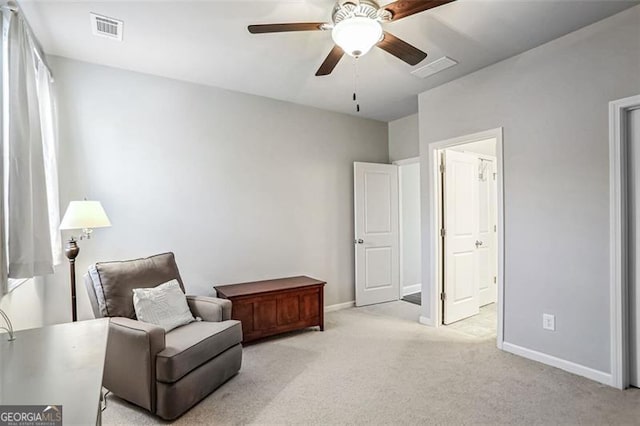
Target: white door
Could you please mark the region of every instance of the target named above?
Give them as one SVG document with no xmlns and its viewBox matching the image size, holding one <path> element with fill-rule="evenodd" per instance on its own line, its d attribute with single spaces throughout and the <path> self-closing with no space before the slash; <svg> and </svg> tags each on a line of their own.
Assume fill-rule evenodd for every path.
<svg viewBox="0 0 640 426">
<path fill-rule="evenodd" d="M 449 324 L 479 313 L 479 291 L 476 250 L 479 246 L 478 235 L 478 212 L 477 155 L 448 150 L 444 150 L 444 154 L 443 223 L 445 231 L 444 248 L 444 323 Z"/>
<path fill-rule="evenodd" d="M 354 167 L 355 258 L 356 306 L 360 306 L 390 301 L 398 299 L 399 293 L 398 217 L 398 189 L 397 166 L 393 165 L 355 162 Z"/>
<path fill-rule="evenodd" d="M 497 272 L 496 227 L 497 223 L 496 208 L 496 180 L 495 169 L 496 161 L 495 157 L 478 155 L 478 191 L 479 219 L 478 240 L 482 244 L 477 248 L 479 285 L 479 306 L 484 306 L 491 303 L 495 303 L 497 299 Z"/>
<path fill-rule="evenodd" d="M 640 108 L 629 112 L 629 162 L 629 260 L 629 309 L 630 313 L 629 324 L 629 344 L 630 352 L 629 363 L 630 385 L 640 388 Z"/>
</svg>

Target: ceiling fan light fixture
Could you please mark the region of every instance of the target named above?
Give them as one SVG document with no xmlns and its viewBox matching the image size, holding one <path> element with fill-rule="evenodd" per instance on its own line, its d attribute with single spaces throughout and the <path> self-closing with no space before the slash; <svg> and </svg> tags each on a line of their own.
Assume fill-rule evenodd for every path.
<svg viewBox="0 0 640 426">
<path fill-rule="evenodd" d="M 335 43 L 342 48 L 344 52 L 353 57 L 359 57 L 365 54 L 375 45 L 381 40 L 383 31 L 380 23 L 376 20 L 366 17 L 355 16 L 342 20 L 335 25 L 332 31 L 332 37 Z"/>
</svg>

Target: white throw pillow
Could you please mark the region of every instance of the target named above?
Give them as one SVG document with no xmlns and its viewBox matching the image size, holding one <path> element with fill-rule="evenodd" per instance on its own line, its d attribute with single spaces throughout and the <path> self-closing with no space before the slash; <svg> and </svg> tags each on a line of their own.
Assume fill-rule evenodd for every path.
<svg viewBox="0 0 640 426">
<path fill-rule="evenodd" d="M 189 309 L 185 294 L 183 293 L 177 280 L 175 279 L 152 288 L 145 288 L 133 289 L 133 300 L 135 312 L 138 320 L 144 322 L 154 324 L 163 327 L 167 332 L 179 326 L 195 321 L 195 319 Z"/>
</svg>

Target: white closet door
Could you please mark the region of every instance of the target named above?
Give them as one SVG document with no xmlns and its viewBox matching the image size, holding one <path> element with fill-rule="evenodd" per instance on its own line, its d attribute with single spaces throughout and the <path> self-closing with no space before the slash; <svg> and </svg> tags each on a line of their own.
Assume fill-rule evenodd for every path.
<svg viewBox="0 0 640 426">
<path fill-rule="evenodd" d="M 444 245 L 445 260 L 444 271 L 444 323 L 448 324 L 471 316 L 479 313 L 479 291 L 477 265 L 478 229 L 478 210 L 477 155 L 448 150 L 445 150 L 444 197 L 444 226 L 445 230 Z"/>
<path fill-rule="evenodd" d="M 495 157 L 480 155 L 478 161 L 479 234 L 478 239 L 482 244 L 477 248 L 478 264 L 479 294 L 479 307 L 496 302 L 497 298 L 497 271 L 496 226 L 497 222 L 496 211 L 496 192 L 495 169 L 496 161 Z"/>
</svg>

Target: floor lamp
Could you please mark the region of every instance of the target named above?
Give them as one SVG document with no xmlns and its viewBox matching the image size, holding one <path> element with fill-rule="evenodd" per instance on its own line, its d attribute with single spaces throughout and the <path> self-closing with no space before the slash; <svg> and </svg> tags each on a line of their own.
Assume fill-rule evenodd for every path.
<svg viewBox="0 0 640 426">
<path fill-rule="evenodd" d="M 112 226 L 100 202 L 83 200 L 85 201 L 71 201 L 60 224 L 60 230 L 83 230 L 78 239 L 91 239 L 92 229 Z M 72 235 L 67 242 L 65 248 L 65 255 L 69 259 L 71 283 L 72 321 L 77 321 L 76 287 L 75 270 L 75 260 L 78 255 L 80 250 L 77 244 L 77 240 Z"/>
</svg>

